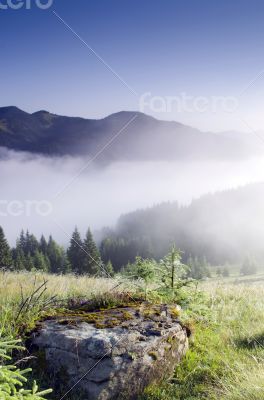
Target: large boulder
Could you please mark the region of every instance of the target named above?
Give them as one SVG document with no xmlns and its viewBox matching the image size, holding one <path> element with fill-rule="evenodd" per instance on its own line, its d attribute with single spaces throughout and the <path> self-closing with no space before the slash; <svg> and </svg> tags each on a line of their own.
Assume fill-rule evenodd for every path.
<svg viewBox="0 0 264 400">
<path fill-rule="evenodd" d="M 137 306 L 112 309 L 90 313 L 72 313 L 42 322 L 38 330 L 32 337 L 32 342 L 38 353 L 44 355 L 46 368 L 58 381 L 63 382 L 65 393 L 70 390 L 78 399 L 89 400 L 136 399 L 146 386 L 165 377 L 169 377 L 187 350 L 188 344 L 187 332 L 178 319 L 179 310 L 176 306 L 142 304 Z"/>
</svg>

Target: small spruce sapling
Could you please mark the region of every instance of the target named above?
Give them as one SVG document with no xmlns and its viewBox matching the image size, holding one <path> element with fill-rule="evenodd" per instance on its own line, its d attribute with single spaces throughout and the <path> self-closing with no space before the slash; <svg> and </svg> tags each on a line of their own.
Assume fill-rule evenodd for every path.
<svg viewBox="0 0 264 400">
<path fill-rule="evenodd" d="M 177 290 L 181 289 L 182 287 L 187 286 L 191 281 L 192 283 L 194 279 L 188 278 L 188 266 L 184 265 L 181 261 L 181 253 L 174 245 L 168 255 L 163 258 L 160 262 L 158 268 L 159 277 L 163 287 L 168 291 L 174 296 L 175 296 Z"/>
</svg>

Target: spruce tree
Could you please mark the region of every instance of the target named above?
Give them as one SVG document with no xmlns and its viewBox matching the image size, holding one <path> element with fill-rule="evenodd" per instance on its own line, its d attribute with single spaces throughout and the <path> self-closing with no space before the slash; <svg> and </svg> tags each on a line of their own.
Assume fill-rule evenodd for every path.
<svg viewBox="0 0 264 400">
<path fill-rule="evenodd" d="M 26 236 L 27 242 L 27 250 L 28 254 L 29 254 L 33 257 L 39 249 L 39 245 L 38 241 L 34 235 L 32 234 L 28 234 L 28 231 Z"/>
<path fill-rule="evenodd" d="M 11 266 L 12 262 L 11 251 L 3 230 L 1 226 L 0 228 L 0 268 L 7 268 Z"/>
<path fill-rule="evenodd" d="M 25 236 L 25 247 L 24 251 L 25 255 L 30 255 L 30 235 L 28 230 L 27 229 Z"/>
<path fill-rule="evenodd" d="M 25 264 L 26 270 L 30 271 L 34 270 L 34 261 L 31 255 L 29 254 L 28 253 L 25 257 Z"/>
<path fill-rule="evenodd" d="M 84 250 L 83 259 L 83 263 L 81 273 L 86 274 L 94 275 L 98 273 L 101 273 L 102 271 L 101 267 L 102 263 L 99 251 L 94 240 L 90 229 L 88 229 L 84 242 L 83 246 Z"/>
<path fill-rule="evenodd" d="M 37 250 L 35 253 L 33 260 L 34 266 L 37 270 L 39 270 L 48 272 L 48 266 L 46 262 L 45 255 L 41 252 Z"/>
<path fill-rule="evenodd" d="M 50 272 L 51 268 L 51 266 L 49 258 L 47 254 L 44 255 L 44 256 L 46 267 L 46 271 L 49 272 Z"/>
<path fill-rule="evenodd" d="M 71 266 L 66 252 L 63 247 L 60 247 L 60 261 L 58 267 L 58 273 L 62 274 L 66 274 L 71 272 Z"/>
<path fill-rule="evenodd" d="M 78 274 L 84 273 L 83 272 L 83 262 L 84 258 L 83 243 L 81 239 L 81 236 L 77 228 L 78 227 L 76 227 L 72 235 L 72 237 L 70 241 L 70 245 L 67 251 L 68 260 L 69 260 L 71 268 L 72 271 Z"/>
<path fill-rule="evenodd" d="M 17 247 L 20 247 L 24 254 L 25 256 L 26 252 L 26 239 L 25 234 L 23 229 L 20 234 L 20 236 L 17 242 Z"/>
<path fill-rule="evenodd" d="M 16 248 L 12 250 L 14 266 L 15 270 L 20 271 L 25 270 L 26 268 L 26 260 L 25 255 L 21 247 L 20 248 L 18 241 L 17 244 Z"/>
<path fill-rule="evenodd" d="M 61 273 L 61 269 L 63 269 L 64 259 L 64 251 L 53 239 L 51 235 L 49 238 L 47 250 L 47 255 L 49 259 L 50 265 L 50 272 L 53 273 Z"/>
<path fill-rule="evenodd" d="M 40 241 L 39 248 L 41 252 L 45 255 L 47 254 L 47 250 L 48 246 L 47 242 L 44 236 L 45 235 L 42 235 Z"/>
</svg>

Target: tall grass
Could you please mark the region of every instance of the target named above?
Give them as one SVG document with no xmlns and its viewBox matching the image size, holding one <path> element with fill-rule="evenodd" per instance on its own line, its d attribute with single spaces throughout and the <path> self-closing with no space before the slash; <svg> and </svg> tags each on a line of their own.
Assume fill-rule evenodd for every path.
<svg viewBox="0 0 264 400">
<path fill-rule="evenodd" d="M 51 275 L 39 273 L 24 272 L 18 273 L 4 272 L 0 271 L 0 335 L 15 337 L 25 329 L 33 328 L 35 321 L 39 318 L 44 306 L 46 311 L 49 307 L 52 311 L 52 304 L 48 301 L 56 296 L 55 300 L 60 301 L 71 298 L 90 298 L 96 295 L 102 295 L 112 290 L 117 286 L 117 282 L 113 279 L 109 279 L 82 277 L 78 277 L 73 275 L 61 276 Z M 46 288 L 38 301 L 38 296 L 42 293 L 39 291 L 35 296 L 35 301 L 31 297 L 35 290 L 41 286 L 46 281 Z M 23 300 L 28 298 L 31 303 L 29 307 L 25 308 L 20 312 Z"/>
<path fill-rule="evenodd" d="M 237 279 L 211 280 L 202 284 L 201 288 L 206 297 L 191 296 L 193 300 L 183 312 L 182 319 L 192 327 L 193 335 L 187 355 L 175 372 L 173 379 L 158 386 L 153 386 L 147 389 L 143 400 L 192 400 L 196 399 L 223 400 L 264 400 L 264 284 L 260 277 L 259 282 L 255 277 L 246 281 Z M 21 303 L 21 297 L 29 296 L 33 289 L 47 280 L 47 288 L 43 296 L 44 301 L 56 295 L 59 300 L 74 298 L 90 298 L 97 295 L 103 296 L 118 285 L 117 281 L 109 279 L 81 277 L 77 277 L 73 275 L 61 276 L 55 276 L 43 274 L 0 272 L 0 332 L 6 336 L 18 336 L 20 327 L 33 325 L 39 316 L 41 310 L 38 306 L 31 308 L 17 320 L 16 316 Z M 125 288 L 118 286 L 117 291 Z"/>
<path fill-rule="evenodd" d="M 182 363 L 176 370 L 172 380 L 160 386 L 149 387 L 143 399 L 148 400 L 190 400 L 199 399 L 222 400 L 264 400 L 264 285 L 262 281 L 251 284 L 240 284 L 229 279 L 219 282 L 210 281 L 202 286 L 207 295 L 207 314 L 204 318 L 192 316 L 192 322 L 194 330 L 193 340 L 190 344 L 190 349 Z"/>
</svg>

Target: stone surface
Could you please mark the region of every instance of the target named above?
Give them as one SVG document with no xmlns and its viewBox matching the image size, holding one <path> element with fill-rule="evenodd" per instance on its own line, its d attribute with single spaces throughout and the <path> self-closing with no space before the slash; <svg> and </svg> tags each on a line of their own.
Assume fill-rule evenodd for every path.
<svg viewBox="0 0 264 400">
<path fill-rule="evenodd" d="M 76 384 L 72 392 L 84 400 L 136 399 L 148 384 L 158 381 L 164 377 L 169 377 L 187 350 L 188 344 L 187 333 L 178 320 L 178 308 L 164 305 L 152 306 L 146 303 L 137 306 L 113 309 L 91 313 L 85 313 L 58 317 L 42 322 L 38 331 L 33 335 L 32 342 L 37 351 L 44 351 L 46 368 L 59 380 L 65 385 L 65 392 Z"/>
</svg>

